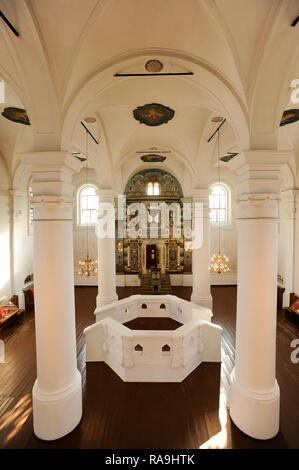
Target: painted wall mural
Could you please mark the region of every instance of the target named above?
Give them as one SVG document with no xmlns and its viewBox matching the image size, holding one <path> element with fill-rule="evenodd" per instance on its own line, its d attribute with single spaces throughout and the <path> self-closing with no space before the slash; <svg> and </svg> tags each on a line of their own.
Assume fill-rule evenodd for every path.
<svg viewBox="0 0 299 470">
<path fill-rule="evenodd" d="M 138 199 L 147 197 L 147 189 L 148 183 L 159 183 L 160 187 L 160 195 L 157 199 L 173 198 L 177 199 L 183 197 L 183 193 L 180 184 L 174 176 L 167 172 L 163 170 L 157 169 L 150 169 L 146 170 L 142 170 L 135 174 L 128 182 L 125 189 L 125 193 L 128 199 Z"/>
<path fill-rule="evenodd" d="M 135 119 L 144 124 L 150 126 L 158 126 L 166 123 L 174 117 L 175 111 L 170 108 L 158 103 L 151 103 L 153 104 L 148 104 L 140 106 L 133 110 L 133 115 Z"/>
<path fill-rule="evenodd" d="M 148 154 L 149 155 L 144 155 L 139 158 L 144 162 L 148 163 L 163 162 L 165 161 L 166 157 L 160 155 Z"/>
<path fill-rule="evenodd" d="M 123 251 L 123 257 L 119 256 L 118 249 L 119 244 L 117 239 L 116 248 L 117 272 L 124 272 L 128 274 L 144 273 L 149 269 L 147 266 L 147 252 L 149 248 L 155 249 L 156 257 L 156 264 L 161 270 L 161 272 L 180 273 L 185 272 L 184 265 L 185 260 L 184 253 L 183 206 L 183 193 L 180 184 L 175 177 L 166 171 L 160 169 L 152 168 L 142 170 L 133 175 L 129 180 L 126 186 L 125 190 L 127 209 L 129 205 L 135 202 L 143 202 L 146 210 L 147 229 L 145 233 L 140 233 L 136 239 L 127 231 L 122 245 Z M 162 230 L 159 205 L 164 201 L 169 207 L 169 232 L 166 238 L 162 234 Z M 159 183 L 159 195 L 148 195 L 147 191 L 149 183 Z M 192 258 L 190 252 L 186 258 L 186 272 L 192 272 Z M 127 214 L 127 223 L 136 216 L 135 211 L 134 214 Z M 177 211 L 180 211 L 180 219 L 178 218 Z M 124 222 L 117 220 L 116 225 Z M 179 222 L 181 230 L 177 231 Z"/>
<path fill-rule="evenodd" d="M 9 120 L 14 122 L 19 123 L 26 125 L 30 125 L 30 122 L 27 113 L 24 109 L 12 107 L 7 107 L 3 109 L 2 115 Z"/>
<path fill-rule="evenodd" d="M 163 68 L 163 66 L 162 62 L 156 59 L 152 59 L 148 61 L 147 61 L 145 65 L 145 69 L 149 72 L 154 73 L 161 72 Z"/>
<path fill-rule="evenodd" d="M 288 109 L 290 110 L 285 110 L 282 116 L 281 123 L 280 121 L 280 126 L 282 126 L 293 123 L 299 120 L 299 109 Z"/>
</svg>

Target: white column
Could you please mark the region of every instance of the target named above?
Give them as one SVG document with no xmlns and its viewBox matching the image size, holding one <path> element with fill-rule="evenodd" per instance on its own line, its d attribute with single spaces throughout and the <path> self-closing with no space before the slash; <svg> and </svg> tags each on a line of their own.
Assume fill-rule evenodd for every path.
<svg viewBox="0 0 299 470">
<path fill-rule="evenodd" d="M 99 309 L 103 306 L 112 302 L 118 300 L 116 289 L 115 250 L 115 220 L 114 197 L 113 193 L 109 190 L 99 190 L 99 218 L 98 223 L 100 223 L 102 228 L 101 234 L 97 230 L 98 248 L 98 284 L 97 307 L 94 313 L 97 314 Z"/>
<path fill-rule="evenodd" d="M 212 310 L 212 299 L 210 285 L 210 274 L 209 270 L 210 260 L 210 231 L 209 208 L 209 189 L 199 189 L 194 192 L 193 201 L 194 205 L 193 212 L 193 231 L 196 230 L 199 238 L 199 248 L 192 248 L 192 262 L 193 284 L 193 289 L 191 297 L 191 301 Z"/>
<path fill-rule="evenodd" d="M 231 417 L 235 424 L 245 433 L 254 438 L 261 439 L 270 439 L 277 434 L 279 427 L 279 389 L 275 376 L 276 318 L 278 245 L 277 241 L 278 219 L 279 170 L 281 165 L 288 161 L 288 154 L 271 151 L 245 151 L 230 161 L 229 167 L 239 175 L 239 182 L 237 194 L 238 214 L 238 282 L 235 368 L 232 373 L 229 404 Z"/>
<path fill-rule="evenodd" d="M 80 421 L 82 414 L 81 374 L 77 371 L 74 293 L 73 240 L 72 209 L 73 205 L 72 175 L 81 168 L 80 162 L 65 152 L 40 152 L 20 155 L 22 162 L 31 167 L 34 213 L 34 267 L 35 311 L 37 357 L 37 378 L 33 388 L 33 422 L 35 434 L 40 438 L 46 440 L 58 439 L 72 431 Z"/>
</svg>

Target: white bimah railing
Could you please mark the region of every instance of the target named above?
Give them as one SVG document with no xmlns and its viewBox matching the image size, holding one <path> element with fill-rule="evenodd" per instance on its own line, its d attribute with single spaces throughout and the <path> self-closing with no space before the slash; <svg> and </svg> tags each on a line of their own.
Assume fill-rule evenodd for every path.
<svg viewBox="0 0 299 470">
<path fill-rule="evenodd" d="M 221 362 L 221 327 L 211 323 L 212 311 L 172 295 L 161 296 L 157 295 L 136 295 L 114 302 L 96 310 L 96 323 L 83 330 L 86 337 L 86 362 L 105 361 L 124 381 L 133 382 L 181 382 L 202 362 Z M 122 324 L 139 317 L 170 317 L 183 325 L 175 330 L 160 331 L 131 330 Z"/>
</svg>

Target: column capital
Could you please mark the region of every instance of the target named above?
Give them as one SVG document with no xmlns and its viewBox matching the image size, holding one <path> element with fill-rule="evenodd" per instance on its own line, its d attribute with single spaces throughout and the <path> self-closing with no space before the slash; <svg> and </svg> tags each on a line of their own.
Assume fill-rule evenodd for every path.
<svg viewBox="0 0 299 470">
<path fill-rule="evenodd" d="M 19 157 L 23 164 L 29 167 L 34 171 L 39 170 L 39 171 L 47 169 L 55 172 L 55 168 L 60 169 L 62 168 L 67 169 L 72 173 L 76 173 L 83 167 L 82 163 L 68 152 L 66 151 L 48 151 L 46 152 L 42 152 L 20 153 Z"/>
<path fill-rule="evenodd" d="M 57 151 L 50 151 L 48 152 L 36 152 L 20 154 L 19 157 L 23 164 L 31 169 L 32 173 L 32 180 L 31 184 L 33 195 L 31 201 L 34 206 L 34 221 L 57 220 L 72 220 L 73 191 L 72 176 L 82 168 L 82 163 L 67 152 Z"/>
<path fill-rule="evenodd" d="M 51 151 L 47 152 L 36 152 L 19 154 L 19 158 L 25 166 L 30 168 L 32 173 L 32 181 L 31 185 L 34 196 L 47 195 L 65 196 L 67 197 L 72 196 L 73 192 L 72 179 L 73 174 L 77 173 L 82 167 L 82 163 L 67 152 L 59 151 Z"/>
<path fill-rule="evenodd" d="M 278 193 L 280 188 L 280 170 L 281 166 L 288 163 L 293 152 L 290 151 L 264 150 L 245 150 L 228 162 L 227 165 L 229 169 L 238 175 L 239 181 L 237 188 L 237 195 L 252 193 Z"/>
</svg>

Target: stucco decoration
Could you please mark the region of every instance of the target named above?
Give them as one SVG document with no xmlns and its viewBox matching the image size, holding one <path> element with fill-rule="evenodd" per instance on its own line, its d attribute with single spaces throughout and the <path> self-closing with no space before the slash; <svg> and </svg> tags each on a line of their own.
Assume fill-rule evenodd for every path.
<svg viewBox="0 0 299 470">
<path fill-rule="evenodd" d="M 128 182 L 125 189 L 125 193 L 128 198 L 142 198 L 147 197 L 147 186 L 150 182 L 154 183 L 158 182 L 160 186 L 160 195 L 155 197 L 156 199 L 163 198 L 179 198 L 183 197 L 183 193 L 180 184 L 174 176 L 167 172 L 163 170 L 157 169 L 150 169 L 146 170 L 142 170 L 132 176 Z"/>
<path fill-rule="evenodd" d="M 149 155 L 144 155 L 140 157 L 143 162 L 150 163 L 161 162 L 165 161 L 166 157 L 159 155 L 151 154 L 147 154 Z"/>
<path fill-rule="evenodd" d="M 299 109 L 290 109 L 284 111 L 282 117 L 280 124 L 280 126 L 282 126 L 293 123 L 299 120 Z"/>
<path fill-rule="evenodd" d="M 158 126 L 164 123 L 166 123 L 174 117 L 174 110 L 161 104 L 153 103 L 151 104 L 147 104 L 143 106 L 140 106 L 133 110 L 134 118 L 140 122 L 149 126 Z"/>
<path fill-rule="evenodd" d="M 148 72 L 155 73 L 161 72 L 163 68 L 163 64 L 158 60 L 156 59 L 152 59 L 148 61 L 147 61 L 145 65 L 145 68 Z"/>
<path fill-rule="evenodd" d="M 26 125 L 30 125 L 30 122 L 27 113 L 24 109 L 12 107 L 7 107 L 3 110 L 2 115 L 9 120 Z"/>
</svg>

